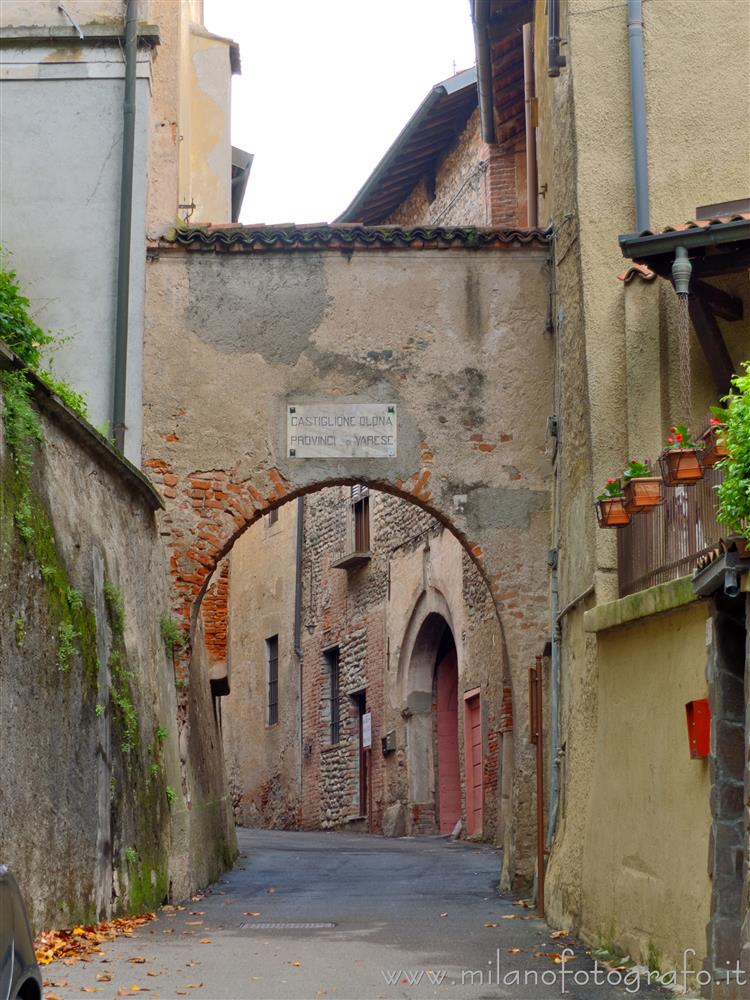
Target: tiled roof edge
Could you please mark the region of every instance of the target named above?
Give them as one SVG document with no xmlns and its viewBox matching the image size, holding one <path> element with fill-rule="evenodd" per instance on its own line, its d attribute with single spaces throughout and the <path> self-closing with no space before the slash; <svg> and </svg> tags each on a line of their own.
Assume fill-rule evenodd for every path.
<svg viewBox="0 0 750 1000">
<path fill-rule="evenodd" d="M 472 248 L 490 248 L 499 246 L 530 245 L 547 246 L 551 238 L 551 230 L 515 228 L 441 227 L 418 226 L 414 227 L 381 226 L 370 227 L 353 224 L 303 226 L 245 226 L 237 225 L 189 227 L 171 230 L 163 236 L 161 242 L 170 244 L 246 248 L 254 250 L 291 249 L 402 248 L 442 248 L 452 246 Z"/>
</svg>

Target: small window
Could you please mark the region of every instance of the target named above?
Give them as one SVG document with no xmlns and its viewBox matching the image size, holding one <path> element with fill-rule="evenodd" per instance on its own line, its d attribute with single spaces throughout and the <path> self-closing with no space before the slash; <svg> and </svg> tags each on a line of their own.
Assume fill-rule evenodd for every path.
<svg viewBox="0 0 750 1000">
<path fill-rule="evenodd" d="M 274 508 L 269 511 L 267 516 L 268 520 L 267 522 L 269 527 L 274 525 L 278 522 L 279 510 L 278 508 Z"/>
<path fill-rule="evenodd" d="M 275 725 L 279 721 L 278 698 L 278 636 L 272 636 L 266 640 L 266 649 L 268 665 L 268 725 Z"/>
<path fill-rule="evenodd" d="M 330 745 L 339 744 L 340 738 L 340 673 L 339 648 L 334 648 L 325 652 L 329 674 L 330 710 Z"/>
<path fill-rule="evenodd" d="M 358 553 L 370 551 L 369 489 L 366 485 L 354 484 L 351 488 L 352 523 L 354 547 L 353 551 Z"/>
</svg>

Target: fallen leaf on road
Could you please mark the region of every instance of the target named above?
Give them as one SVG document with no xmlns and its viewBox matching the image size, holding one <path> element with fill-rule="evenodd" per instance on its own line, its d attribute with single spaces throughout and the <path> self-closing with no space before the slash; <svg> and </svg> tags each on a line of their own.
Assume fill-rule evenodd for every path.
<svg viewBox="0 0 750 1000">
<path fill-rule="evenodd" d="M 314 994 L 318 997 L 322 997 L 327 995 L 326 991 L 316 991 L 316 994 Z"/>
<path fill-rule="evenodd" d="M 69 986 L 69 981 L 65 979 L 58 980 L 45 981 L 44 986 L 51 986 L 57 988 L 64 988 Z"/>
<path fill-rule="evenodd" d="M 276 889 L 276 888 L 272 886 L 273 887 L 268 888 L 267 891 L 268 894 L 275 894 L 277 890 Z"/>
<path fill-rule="evenodd" d="M 125 996 L 129 995 L 129 991 L 121 987 L 117 989 L 117 995 L 120 996 Z"/>
<path fill-rule="evenodd" d="M 440 914 L 441 917 L 445 917 L 449 914 L 446 912 L 444 912 Z"/>
<path fill-rule="evenodd" d="M 65 929 L 45 931 L 38 935 L 34 943 L 37 960 L 40 965 L 46 965 L 53 961 L 62 959 L 65 965 L 71 965 L 78 961 L 91 961 L 92 954 L 102 954 L 101 943 L 123 935 L 132 935 L 133 928 L 138 927 L 154 919 L 153 912 L 133 917 L 123 917 L 89 926 L 77 926 L 70 930 Z"/>
<path fill-rule="evenodd" d="M 205 911 L 190 911 L 191 915 L 197 916 L 201 916 L 205 915 Z"/>
<path fill-rule="evenodd" d="M 99 987 L 81 987 L 81 991 L 83 992 L 90 993 L 97 992 L 101 991 Z"/>
<path fill-rule="evenodd" d="M 159 972 L 151 970 L 147 971 L 147 976 L 152 977 L 157 977 L 161 974 Z"/>
<path fill-rule="evenodd" d="M 103 973 L 96 974 L 96 982 L 111 982 L 111 975 Z"/>
<path fill-rule="evenodd" d="M 201 894 L 197 894 L 191 897 L 191 901 L 196 902 L 200 901 L 205 897 Z"/>
<path fill-rule="evenodd" d="M 194 989 L 203 988 L 203 983 L 189 983 L 191 984 L 186 984 L 185 989 Z"/>
<path fill-rule="evenodd" d="M 523 952 L 524 949 L 523 949 L 519 947 L 514 947 L 507 950 L 510 952 L 508 953 L 513 954 L 517 954 Z"/>
<path fill-rule="evenodd" d="M 212 940 L 207 938 L 202 938 L 204 939 L 200 939 L 199 943 L 204 944 L 212 944 Z"/>
<path fill-rule="evenodd" d="M 132 964 L 146 964 L 146 958 L 141 956 L 136 956 L 128 959 L 128 962 Z"/>
<path fill-rule="evenodd" d="M 558 939 L 567 935 L 568 932 L 563 930 L 559 930 L 551 933 L 551 939 Z"/>
<path fill-rule="evenodd" d="M 49 993 L 47 994 L 46 995 L 45 1000 L 62 1000 L 62 998 L 57 995 L 53 993 Z"/>
<path fill-rule="evenodd" d="M 500 925 L 496 922 L 489 922 L 484 924 L 485 929 L 486 928 L 495 928 L 499 926 Z"/>
<path fill-rule="evenodd" d="M 546 953 L 542 951 L 538 951 L 533 953 L 533 957 L 537 958 L 546 957 Z"/>
<path fill-rule="evenodd" d="M 516 915 L 514 914 L 504 914 L 506 915 L 501 915 L 501 919 L 506 920 L 511 920 L 516 919 Z"/>
<path fill-rule="evenodd" d="M 182 990 L 175 990 L 176 994 L 180 996 L 185 996 L 187 995 L 186 991 Z"/>
<path fill-rule="evenodd" d="M 261 915 L 262 914 L 258 911 L 244 911 L 243 915 L 256 917 Z"/>
<path fill-rule="evenodd" d="M 302 963 L 298 961 L 294 961 L 290 963 L 293 967 L 301 967 L 301 965 Z"/>
<path fill-rule="evenodd" d="M 189 926 L 198 926 L 203 924 L 203 920 L 196 920 L 194 921 L 188 921 L 185 923 Z"/>
</svg>

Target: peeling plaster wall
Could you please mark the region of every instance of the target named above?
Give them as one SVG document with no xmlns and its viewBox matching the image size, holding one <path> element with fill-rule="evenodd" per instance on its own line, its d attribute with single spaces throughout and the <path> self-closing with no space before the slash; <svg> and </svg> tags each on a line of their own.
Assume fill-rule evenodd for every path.
<svg viewBox="0 0 750 1000">
<path fill-rule="evenodd" d="M 549 511 L 545 427 L 551 407 L 550 341 L 543 326 L 548 294 L 545 253 L 526 249 L 491 252 L 460 250 L 301 252 L 220 255 L 159 248 L 149 266 L 146 398 L 149 420 L 146 466 L 161 485 L 168 505 L 165 530 L 170 532 L 176 611 L 189 619 L 206 577 L 235 534 L 281 497 L 338 479 L 382 483 L 410 497 L 456 528 L 486 575 L 500 610 L 520 721 L 514 734 L 518 780 L 508 844 L 521 843 L 519 873 L 529 876 L 532 791 L 525 728 L 526 668 L 543 645 L 549 627 L 541 596 L 546 594 Z M 330 399 L 396 402 L 399 406 L 399 456 L 394 460 L 295 460 L 284 457 L 286 402 Z M 513 869 L 513 850 L 507 851 L 507 864 Z M 505 609 L 511 599 L 518 616 Z"/>
</svg>

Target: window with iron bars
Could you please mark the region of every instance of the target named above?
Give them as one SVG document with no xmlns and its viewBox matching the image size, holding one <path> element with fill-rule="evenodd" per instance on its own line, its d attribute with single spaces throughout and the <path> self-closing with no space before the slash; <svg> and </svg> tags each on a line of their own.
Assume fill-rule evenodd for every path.
<svg viewBox="0 0 750 1000">
<path fill-rule="evenodd" d="M 339 649 L 336 647 L 326 651 L 325 656 L 327 662 L 329 678 L 330 736 L 329 742 L 332 746 L 340 742 L 340 670 Z"/>
<path fill-rule="evenodd" d="M 266 638 L 266 647 L 268 675 L 268 725 L 278 724 L 279 716 L 278 689 L 278 635 Z"/>
<path fill-rule="evenodd" d="M 358 484 L 352 484 L 350 494 L 351 514 L 348 527 L 348 552 L 367 553 L 370 549 L 370 526 L 369 489 L 366 485 Z"/>
</svg>

